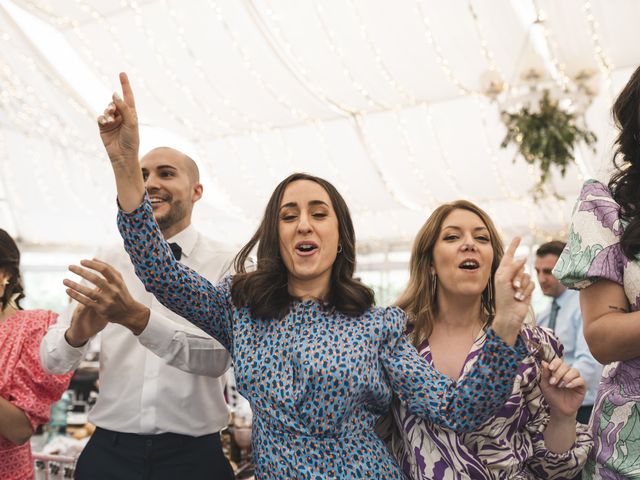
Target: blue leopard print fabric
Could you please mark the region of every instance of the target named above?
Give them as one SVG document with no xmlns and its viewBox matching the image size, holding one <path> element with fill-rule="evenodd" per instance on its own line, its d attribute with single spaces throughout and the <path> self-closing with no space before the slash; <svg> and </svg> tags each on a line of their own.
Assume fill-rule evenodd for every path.
<svg viewBox="0 0 640 480">
<path fill-rule="evenodd" d="M 474 430 L 499 409 L 510 395 L 519 363 L 528 352 L 520 339 L 514 348 L 506 345 L 492 330 L 488 331 L 486 343 L 473 369 L 456 383 L 433 369 L 407 341 L 404 335 L 406 317 L 401 309 L 372 307 L 359 317 L 350 317 L 316 301 L 293 302 L 285 318 L 267 320 L 253 318 L 249 309 L 234 306 L 230 292 L 232 276 L 215 285 L 175 260 L 156 223 L 146 198 L 142 205 L 130 214 L 119 213 L 118 225 L 138 277 L 160 302 L 221 342 L 232 355 L 238 391 L 251 403 L 254 414 L 252 442 L 256 477 L 260 479 L 403 479 L 401 471 L 381 440 L 374 433 L 375 420 L 388 410 L 394 393 L 412 413 L 444 427 L 459 431 Z"/>
</svg>

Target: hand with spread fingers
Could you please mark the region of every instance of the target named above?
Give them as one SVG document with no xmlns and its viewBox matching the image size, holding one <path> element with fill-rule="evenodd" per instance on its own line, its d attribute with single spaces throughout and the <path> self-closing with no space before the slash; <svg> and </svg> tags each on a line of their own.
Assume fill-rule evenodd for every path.
<svg viewBox="0 0 640 480">
<path fill-rule="evenodd" d="M 524 268 L 526 259 L 513 259 L 521 238 L 515 237 L 506 250 L 494 277 L 496 313 L 492 325 L 493 330 L 510 345 L 515 344 L 518 334 L 529 311 L 532 293 L 534 289 L 534 284 L 531 280 L 530 275 L 525 272 Z"/>
<path fill-rule="evenodd" d="M 114 93 L 111 102 L 97 120 L 102 141 L 109 157 L 115 176 L 119 202 L 122 209 L 128 212 L 135 210 L 140 204 L 145 192 L 144 181 L 141 173 L 138 159 L 139 147 L 139 128 L 137 114 L 133 92 L 126 73 L 120 73 L 119 78 L 123 94 Z"/>
<path fill-rule="evenodd" d="M 66 335 L 70 345 L 82 340 L 85 341 L 106 326 L 109 322 L 122 324 L 138 336 L 147 325 L 150 313 L 148 308 L 133 299 L 125 284 L 121 275 L 114 267 L 97 259 L 80 261 L 82 266 L 70 265 L 69 270 L 91 283 L 93 287 L 65 279 L 63 283 L 68 287 L 66 293 L 80 304 L 74 313 L 71 326 Z"/>
<path fill-rule="evenodd" d="M 560 415 L 575 419 L 576 414 L 584 399 L 586 392 L 586 384 L 579 371 L 571 366 L 560 358 L 555 358 L 549 363 L 542 361 L 542 377 L 540 385 L 545 398 L 549 404 L 552 417 Z"/>
</svg>

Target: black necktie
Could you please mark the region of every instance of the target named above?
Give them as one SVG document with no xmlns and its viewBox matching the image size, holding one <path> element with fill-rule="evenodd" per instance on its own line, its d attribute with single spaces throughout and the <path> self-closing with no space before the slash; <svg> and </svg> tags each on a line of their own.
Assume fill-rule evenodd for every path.
<svg viewBox="0 0 640 480">
<path fill-rule="evenodd" d="M 174 256 L 178 262 L 181 258 L 182 254 L 182 248 L 176 243 L 171 242 L 173 243 L 169 243 L 170 248 Z"/>
</svg>

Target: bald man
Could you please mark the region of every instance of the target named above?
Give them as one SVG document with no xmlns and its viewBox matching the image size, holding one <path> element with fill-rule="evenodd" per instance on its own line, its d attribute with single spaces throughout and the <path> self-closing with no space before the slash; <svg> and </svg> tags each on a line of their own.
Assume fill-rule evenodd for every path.
<svg viewBox="0 0 640 480">
<path fill-rule="evenodd" d="M 98 427 L 77 461 L 75 478 L 82 480 L 117 480 L 234 479 L 232 470 L 222 451 L 219 433 L 228 424 L 228 411 L 223 395 L 223 376 L 230 363 L 229 353 L 212 338 L 163 306 L 147 291 L 136 276 L 127 254 L 121 246 L 101 253 L 98 260 L 84 261 L 70 269 L 85 279 L 81 284 L 65 280 L 68 294 L 74 299 L 69 309 L 47 333 L 41 345 L 41 362 L 48 371 L 59 374 L 77 368 L 86 351 L 89 340 L 100 331 L 100 390 L 98 400 L 88 419 Z M 203 192 L 196 163 L 182 152 L 166 147 L 153 149 L 141 159 L 141 167 L 156 220 L 178 260 L 215 283 L 229 272 L 232 256 L 230 250 L 199 235 L 191 224 L 192 211 Z"/>
</svg>

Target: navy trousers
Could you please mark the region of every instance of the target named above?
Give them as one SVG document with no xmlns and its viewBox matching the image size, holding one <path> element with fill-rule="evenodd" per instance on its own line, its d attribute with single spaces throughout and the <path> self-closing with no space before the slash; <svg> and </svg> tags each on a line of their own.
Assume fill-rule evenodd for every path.
<svg viewBox="0 0 640 480">
<path fill-rule="evenodd" d="M 143 435 L 115 432 L 98 427 L 81 454 L 76 465 L 75 480 L 231 480 L 235 478 L 232 468 L 223 453 L 219 433 L 196 437 L 170 433 L 154 435 Z"/>
</svg>

